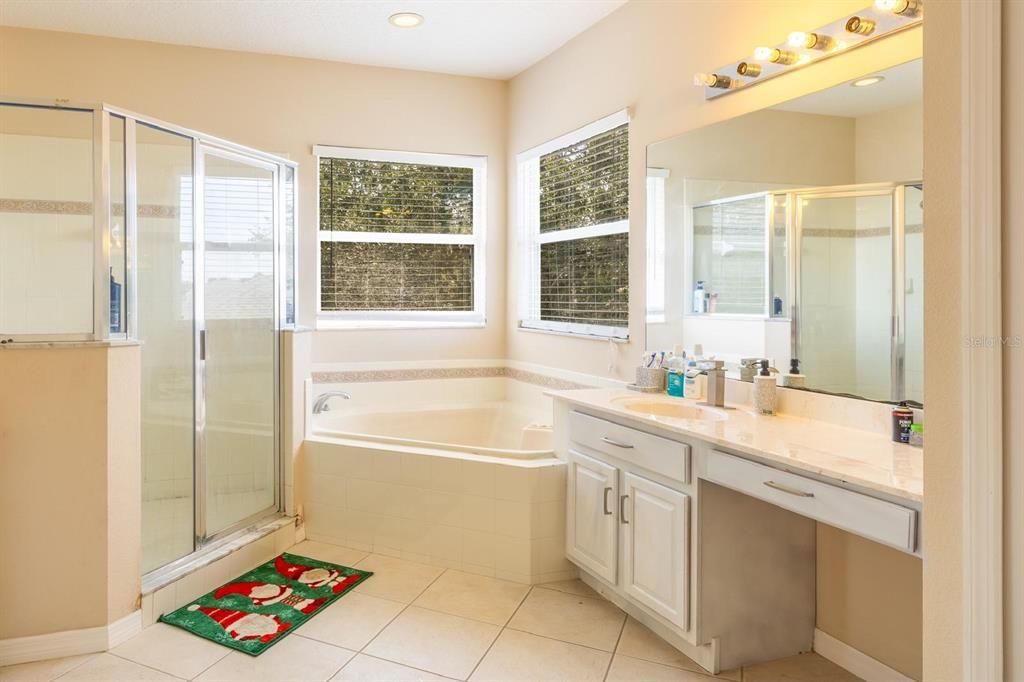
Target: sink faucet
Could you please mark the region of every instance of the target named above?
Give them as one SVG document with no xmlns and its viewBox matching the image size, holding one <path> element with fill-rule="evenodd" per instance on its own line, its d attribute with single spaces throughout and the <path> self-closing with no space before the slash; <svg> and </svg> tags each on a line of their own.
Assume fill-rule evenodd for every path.
<svg viewBox="0 0 1024 682">
<path fill-rule="evenodd" d="M 721 408 L 725 408 L 725 370 L 723 361 L 707 361 L 699 366 L 701 372 L 707 376 L 707 390 L 706 400 L 700 404 Z"/>
<path fill-rule="evenodd" d="M 318 397 L 314 403 L 312 410 L 313 414 L 319 414 L 330 409 L 328 402 L 330 398 L 339 397 L 350 400 L 351 396 L 349 393 L 341 391 L 336 391 L 334 392 L 325 392 Z"/>
</svg>

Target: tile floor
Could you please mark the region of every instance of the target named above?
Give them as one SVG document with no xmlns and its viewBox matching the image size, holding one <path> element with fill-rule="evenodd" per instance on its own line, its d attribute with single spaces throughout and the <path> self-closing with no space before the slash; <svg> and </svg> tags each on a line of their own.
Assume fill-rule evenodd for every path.
<svg viewBox="0 0 1024 682">
<path fill-rule="evenodd" d="M 700 667 L 578 581 L 529 586 L 315 542 L 304 542 L 290 549 L 294 553 L 375 571 L 375 575 L 258 658 L 235 652 L 159 622 L 109 652 L 0 668 L 0 682 L 41 681 L 149 682 L 195 680 L 202 682 L 419 681 L 460 680 L 714 682 Z M 723 673 L 719 678 L 736 682 L 855 682 L 857 678 L 813 653 Z"/>
</svg>

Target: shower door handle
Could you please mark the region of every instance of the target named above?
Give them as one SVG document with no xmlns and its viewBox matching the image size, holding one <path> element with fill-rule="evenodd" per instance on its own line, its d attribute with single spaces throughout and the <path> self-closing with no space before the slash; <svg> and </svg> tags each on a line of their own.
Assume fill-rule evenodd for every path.
<svg viewBox="0 0 1024 682">
<path fill-rule="evenodd" d="M 204 329 L 199 331 L 199 360 L 206 360 L 206 330 Z"/>
</svg>

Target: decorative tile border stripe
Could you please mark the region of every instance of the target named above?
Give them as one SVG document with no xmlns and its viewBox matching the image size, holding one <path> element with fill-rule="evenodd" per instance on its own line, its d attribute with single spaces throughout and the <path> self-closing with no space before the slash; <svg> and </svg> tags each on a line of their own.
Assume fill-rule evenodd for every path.
<svg viewBox="0 0 1024 682">
<path fill-rule="evenodd" d="M 494 366 L 490 367 L 432 368 L 419 368 L 384 370 L 329 371 L 312 373 L 313 383 L 372 383 L 376 382 L 476 378 L 509 378 L 557 390 L 568 390 L 594 387 L 576 382 L 515 368 Z"/>
<path fill-rule="evenodd" d="M 22 199 L 6 199 L 0 198 L 0 212 L 7 213 L 41 214 L 58 215 L 91 215 L 93 211 L 93 202 Z M 138 218 L 177 218 L 179 214 L 179 207 L 170 205 L 140 204 L 138 208 Z M 111 207 L 111 214 L 116 217 L 122 217 L 125 213 L 125 207 L 123 203 L 113 203 Z"/>
<path fill-rule="evenodd" d="M 77 215 L 92 215 L 92 202 L 64 201 L 17 199 L 6 199 L 0 198 L 0 212 L 10 213 Z"/>
</svg>

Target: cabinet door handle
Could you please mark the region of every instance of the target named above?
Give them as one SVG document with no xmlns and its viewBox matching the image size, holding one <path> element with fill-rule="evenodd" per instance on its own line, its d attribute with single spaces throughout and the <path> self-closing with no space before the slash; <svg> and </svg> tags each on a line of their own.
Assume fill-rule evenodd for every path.
<svg viewBox="0 0 1024 682">
<path fill-rule="evenodd" d="M 612 487 L 604 487 L 603 511 L 605 515 L 612 515 L 613 511 L 609 507 L 609 494 L 613 491 Z"/>
<path fill-rule="evenodd" d="M 603 436 L 601 440 L 606 443 L 618 447 L 628 449 L 632 449 L 635 447 L 631 444 L 625 443 L 608 438 Z"/>
<path fill-rule="evenodd" d="M 620 520 L 622 524 L 628 524 L 630 522 L 626 519 L 625 510 L 626 501 L 629 499 L 629 495 L 621 495 L 619 503 L 619 510 Z"/>
<path fill-rule="evenodd" d="M 768 487 L 775 489 L 788 494 L 801 497 L 812 498 L 814 497 L 814 493 L 804 491 L 782 484 L 777 483 L 773 481 L 766 481 L 762 483 Z"/>
</svg>

